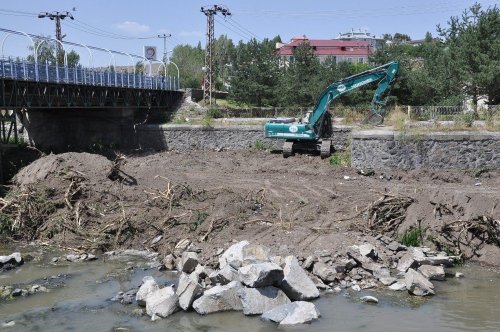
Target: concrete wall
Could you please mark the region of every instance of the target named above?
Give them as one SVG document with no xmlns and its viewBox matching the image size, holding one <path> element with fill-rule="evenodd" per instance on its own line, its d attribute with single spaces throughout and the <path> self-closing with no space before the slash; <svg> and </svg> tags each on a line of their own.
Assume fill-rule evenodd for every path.
<svg viewBox="0 0 500 332">
<path fill-rule="evenodd" d="M 254 147 L 257 141 L 261 142 L 266 148 L 277 149 L 282 149 L 283 140 L 272 140 L 264 138 L 264 131 L 263 126 L 223 126 L 177 125 L 155 125 L 149 124 L 137 126 L 136 129 L 138 144 L 142 149 L 165 150 L 176 150 L 180 151 L 195 150 L 232 149 L 232 150 L 245 149 Z M 333 138 L 335 149 L 345 149 L 349 145 L 351 128 L 335 128 Z"/>
<path fill-rule="evenodd" d="M 76 148 L 88 148 L 93 145 L 112 146 L 128 149 L 136 146 L 135 141 L 134 126 L 135 118 L 133 109 L 122 108 L 124 109 L 76 109 L 68 110 L 44 109 L 29 110 L 23 114 L 21 122 L 24 126 L 23 130 L 28 137 L 29 142 L 39 148 L 47 150 L 60 151 L 70 150 Z"/>
<path fill-rule="evenodd" d="M 370 130 L 368 131 L 352 132 L 352 167 L 368 167 L 376 169 L 465 169 L 488 168 L 500 168 L 500 132 L 454 132 L 402 133 L 390 131 Z"/>
</svg>

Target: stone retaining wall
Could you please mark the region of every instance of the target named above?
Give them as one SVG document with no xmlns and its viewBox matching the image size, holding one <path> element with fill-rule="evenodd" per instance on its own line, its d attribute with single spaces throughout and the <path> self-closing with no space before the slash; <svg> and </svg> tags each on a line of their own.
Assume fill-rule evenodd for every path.
<svg viewBox="0 0 500 332">
<path fill-rule="evenodd" d="M 404 133 L 385 130 L 368 130 L 352 133 L 352 167 L 369 167 L 375 169 L 466 169 L 489 168 L 500 168 L 500 132 L 452 132 Z"/>
<path fill-rule="evenodd" d="M 253 148 L 258 144 L 261 147 L 268 149 L 282 149 L 283 140 L 273 140 L 264 138 L 264 130 L 263 126 L 248 125 L 249 126 L 212 126 L 190 125 L 157 125 L 149 124 L 137 126 L 136 131 L 138 145 L 142 149 L 187 151 L 188 150 L 211 150 L 220 149 L 233 150 Z M 334 128 L 333 142 L 336 149 L 346 149 L 349 145 L 351 128 L 345 127 L 340 128 Z"/>
</svg>

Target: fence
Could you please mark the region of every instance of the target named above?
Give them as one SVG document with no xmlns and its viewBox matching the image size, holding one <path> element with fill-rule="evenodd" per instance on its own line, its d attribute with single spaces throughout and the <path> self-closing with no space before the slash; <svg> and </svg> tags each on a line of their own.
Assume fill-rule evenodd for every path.
<svg viewBox="0 0 500 332">
<path fill-rule="evenodd" d="M 71 68 L 67 66 L 53 66 L 48 63 L 36 63 L 25 61 L 20 61 L 9 58 L 7 59 L 0 59 L 0 77 L 21 80 L 41 82 L 60 83 L 114 87 L 120 87 L 142 89 L 169 90 L 180 90 L 180 83 L 178 77 L 166 76 L 151 76 L 139 74 L 124 73 L 120 73 L 108 71 L 100 71 L 79 66 Z"/>
<path fill-rule="evenodd" d="M 496 118 L 500 118 L 500 105 L 486 105 L 478 108 L 477 112 L 462 106 L 406 106 L 408 118 L 409 120 L 418 121 L 426 121 L 430 120 L 437 121 L 464 121 L 481 120 L 488 121 Z"/>
</svg>

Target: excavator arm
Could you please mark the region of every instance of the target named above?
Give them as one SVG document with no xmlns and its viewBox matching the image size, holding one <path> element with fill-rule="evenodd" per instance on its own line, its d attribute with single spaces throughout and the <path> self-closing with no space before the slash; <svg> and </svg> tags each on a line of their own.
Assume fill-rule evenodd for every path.
<svg viewBox="0 0 500 332">
<path fill-rule="evenodd" d="M 399 73 L 399 62 L 392 62 L 340 80 L 333 83 L 324 90 L 320 96 L 314 108 L 306 117 L 305 121 L 298 122 L 294 122 L 289 119 L 272 119 L 265 124 L 265 136 L 269 138 L 278 138 L 293 141 L 310 141 L 314 142 L 331 135 L 331 125 L 328 110 L 330 103 L 344 94 L 374 82 L 379 82 L 372 101 L 370 113 L 366 119 L 372 121 L 375 119 L 379 124 L 383 119 L 383 106 L 385 106 L 385 101 L 384 97 L 396 79 Z"/>
</svg>

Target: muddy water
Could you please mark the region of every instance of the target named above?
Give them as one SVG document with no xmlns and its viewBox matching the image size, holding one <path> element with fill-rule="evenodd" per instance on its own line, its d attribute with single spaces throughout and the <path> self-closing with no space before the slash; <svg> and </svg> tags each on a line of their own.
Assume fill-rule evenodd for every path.
<svg viewBox="0 0 500 332">
<path fill-rule="evenodd" d="M 39 293 L 7 302 L 0 302 L 0 324 L 14 320 L 15 326 L 0 329 L 6 331 L 205 331 L 276 331 L 276 325 L 260 321 L 258 317 L 246 317 L 240 313 L 234 312 L 200 316 L 195 313 L 179 312 L 167 319 L 152 323 L 147 317 L 134 317 L 131 312 L 138 307 L 134 304 L 126 305 L 109 301 L 119 291 L 126 291 L 139 285 L 143 276 L 152 275 L 162 284 L 175 283 L 175 274 L 160 272 L 155 269 L 148 269 L 145 261 L 137 258 L 79 263 L 52 263 L 51 258 L 59 254 L 51 251 L 17 269 L 0 274 L 0 285 L 31 283 L 37 279 L 59 275 L 67 275 L 63 287 L 53 289 L 48 293 Z M 466 275 L 463 279 L 450 278 L 447 282 L 435 282 L 437 295 L 428 299 L 411 298 L 404 293 L 366 291 L 358 292 L 342 292 L 338 294 L 326 294 L 315 302 L 322 315 L 321 320 L 313 324 L 291 329 L 295 331 L 313 329 L 319 331 L 500 331 L 500 273 L 475 266 L 465 266 L 458 269 Z M 381 303 L 375 305 L 360 303 L 358 299 L 364 295 L 375 295 Z"/>
</svg>

